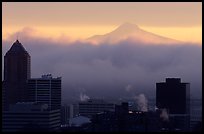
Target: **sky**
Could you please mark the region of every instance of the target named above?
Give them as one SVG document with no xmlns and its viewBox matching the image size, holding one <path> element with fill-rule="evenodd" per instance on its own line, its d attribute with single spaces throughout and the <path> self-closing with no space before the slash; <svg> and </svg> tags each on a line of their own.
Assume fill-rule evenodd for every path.
<svg viewBox="0 0 204 134">
<path fill-rule="evenodd" d="M 3 2 L 2 7 L 2 25 L 3 39 L 7 38 L 12 34 L 24 28 L 31 28 L 36 30 L 35 35 L 39 35 L 45 37 L 55 38 L 62 37 L 68 37 L 71 39 L 82 39 L 90 37 L 94 35 L 103 34 L 110 32 L 123 23 L 128 22 L 135 24 L 146 30 L 160 35 L 179 40 L 184 41 L 200 43 L 202 42 L 202 2 L 177 2 L 173 3 L 169 2 L 121 2 L 75 2 L 67 2 L 65 3 L 61 2 L 57 3 L 47 2 L 39 2 L 41 3 L 33 2 Z M 18 35 L 20 39 L 21 35 Z"/>
<path fill-rule="evenodd" d="M 44 74 L 51 73 L 55 77 L 62 76 L 62 100 L 65 102 L 69 100 L 79 100 L 82 94 L 88 98 L 96 97 L 105 99 L 110 98 L 118 99 L 121 98 L 134 98 L 139 94 L 143 94 L 148 98 L 154 98 L 156 91 L 155 86 L 157 82 L 162 82 L 168 77 L 180 77 L 182 82 L 189 82 L 191 85 L 191 97 L 201 98 L 202 88 L 202 27 L 201 14 L 202 4 L 197 2 L 185 3 L 158 3 L 154 2 L 142 3 L 73 3 L 70 2 L 64 3 L 11 3 L 3 2 L 2 7 L 2 29 L 3 36 L 2 45 L 2 73 L 3 71 L 3 57 L 17 38 L 22 44 L 31 56 L 31 74 L 32 78 L 37 78 Z M 95 35 L 102 35 L 112 31 L 122 24 L 127 22 L 138 25 L 140 28 L 148 32 L 142 32 L 136 28 L 133 32 L 139 33 L 147 37 L 152 33 L 158 38 L 162 36 L 182 41 L 182 43 L 174 44 L 165 44 L 145 43 L 137 40 L 133 41 L 130 37 L 118 42 L 114 45 L 108 42 L 102 42 L 98 45 L 94 45 L 83 40 Z M 121 30 L 117 30 L 104 39 L 108 39 L 112 36 L 118 38 L 114 35 L 126 35 L 126 33 L 121 33 Z M 129 30 L 125 31 L 132 32 L 132 26 Z M 146 39 L 144 36 L 144 40 L 150 40 L 150 38 Z"/>
</svg>

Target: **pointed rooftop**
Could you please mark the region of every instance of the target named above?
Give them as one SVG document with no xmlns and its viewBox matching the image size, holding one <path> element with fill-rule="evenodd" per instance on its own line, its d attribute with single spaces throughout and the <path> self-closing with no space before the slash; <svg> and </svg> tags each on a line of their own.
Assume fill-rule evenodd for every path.
<svg viewBox="0 0 204 134">
<path fill-rule="evenodd" d="M 11 47 L 8 52 L 27 52 L 23 46 L 19 41 L 20 40 L 16 40 Z"/>
</svg>

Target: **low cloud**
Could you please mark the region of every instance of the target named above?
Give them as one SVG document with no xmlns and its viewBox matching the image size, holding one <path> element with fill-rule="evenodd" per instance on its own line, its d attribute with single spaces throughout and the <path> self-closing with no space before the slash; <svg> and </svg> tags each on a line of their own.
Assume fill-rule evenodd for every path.
<svg viewBox="0 0 204 134">
<path fill-rule="evenodd" d="M 193 44 L 172 45 L 164 45 L 152 46 L 151 44 L 147 45 L 132 42 L 127 40 L 119 43 L 117 45 L 103 44 L 97 45 L 97 46 L 86 43 L 82 41 L 68 42 L 61 42 L 53 41 L 53 39 L 45 38 L 33 37 L 29 35 L 21 35 L 20 41 L 31 56 L 31 67 L 32 77 L 39 77 L 43 74 L 50 73 L 54 76 L 62 76 L 62 94 L 63 100 L 75 99 L 78 100 L 80 92 L 77 87 L 83 87 L 86 89 L 86 93 L 91 97 L 106 98 L 119 98 L 130 97 L 132 93 L 137 94 L 141 92 L 148 96 L 155 98 L 155 93 L 156 91 L 155 86 L 156 82 L 164 81 L 166 77 L 180 77 L 183 82 L 190 82 L 191 86 L 191 95 L 195 97 L 201 97 L 202 81 L 202 51 L 201 46 Z M 7 40 L 2 40 L 2 51 L 4 56 L 15 40 L 14 35 Z M 131 87 L 137 87 L 137 91 L 133 88 Z M 131 93 L 127 93 L 127 91 L 131 91 Z M 124 85 L 126 85 L 125 90 L 124 89 Z"/>
</svg>

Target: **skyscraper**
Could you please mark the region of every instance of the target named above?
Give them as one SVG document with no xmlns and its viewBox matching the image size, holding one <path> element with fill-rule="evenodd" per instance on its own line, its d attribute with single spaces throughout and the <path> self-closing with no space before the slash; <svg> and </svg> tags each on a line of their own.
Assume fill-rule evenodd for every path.
<svg viewBox="0 0 204 134">
<path fill-rule="evenodd" d="M 168 110 L 170 114 L 189 114 L 190 112 L 190 83 L 181 83 L 181 79 L 179 78 L 166 78 L 166 82 L 156 83 L 156 104 L 157 108 L 165 108 Z"/>
<path fill-rule="evenodd" d="M 4 81 L 2 82 L 3 86 L 2 90 L 3 96 L 3 121 L 2 120 L 3 127 L 3 131 L 9 131 L 7 132 L 16 131 L 59 131 L 60 127 L 60 119 L 61 97 L 61 77 L 56 78 L 52 78 L 51 74 L 47 75 L 43 75 L 42 78 L 33 79 L 35 78 L 31 79 L 30 66 L 30 56 L 19 41 L 17 40 L 6 54 L 4 58 Z"/>
<path fill-rule="evenodd" d="M 28 98 L 27 81 L 31 76 L 30 56 L 21 43 L 17 40 L 16 40 L 11 47 L 4 57 L 4 79 L 3 83 L 4 87 L 3 86 L 4 92 L 5 97 L 4 95 L 5 100 L 3 100 L 4 104 L 3 109 L 5 108 L 6 109 L 8 108 L 10 104 L 14 104 L 18 102 L 28 101 Z"/>
<path fill-rule="evenodd" d="M 45 103 L 48 105 L 48 109 L 50 110 L 61 109 L 61 77 L 53 78 L 51 74 L 47 74 L 49 75 L 43 75 L 42 78 L 32 78 L 28 80 L 28 85 L 29 95 L 30 101 L 36 102 Z"/>
<path fill-rule="evenodd" d="M 174 129 L 171 131 L 189 131 L 190 125 L 190 83 L 181 83 L 181 79 L 179 78 L 166 78 L 166 82 L 158 83 L 156 83 L 156 104 L 157 108 L 162 109 L 167 109 L 168 113 L 168 123 L 171 124 L 169 129 Z"/>
</svg>

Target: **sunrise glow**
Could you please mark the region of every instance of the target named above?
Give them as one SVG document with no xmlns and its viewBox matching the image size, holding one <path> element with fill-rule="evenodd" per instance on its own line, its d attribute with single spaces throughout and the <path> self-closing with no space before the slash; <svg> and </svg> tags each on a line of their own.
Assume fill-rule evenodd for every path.
<svg viewBox="0 0 204 134">
<path fill-rule="evenodd" d="M 2 38 L 5 40 L 9 38 L 13 34 L 20 31 L 27 29 L 33 29 L 32 34 L 30 33 L 33 36 L 48 37 L 56 39 L 64 37 L 70 40 L 85 39 L 95 35 L 102 35 L 110 32 L 117 28 L 120 25 L 126 22 L 129 22 L 137 25 L 141 28 L 147 31 L 166 37 L 186 42 L 190 42 L 202 44 L 202 40 L 201 7 L 201 3 L 150 3 L 143 3 L 139 2 L 131 3 L 75 3 L 28 3 L 8 3 L 4 2 L 2 6 L 3 10 Z M 74 6 L 78 9 L 72 7 Z M 59 9 L 56 7 L 60 7 Z M 163 10 L 162 12 L 159 10 Z"/>
</svg>

